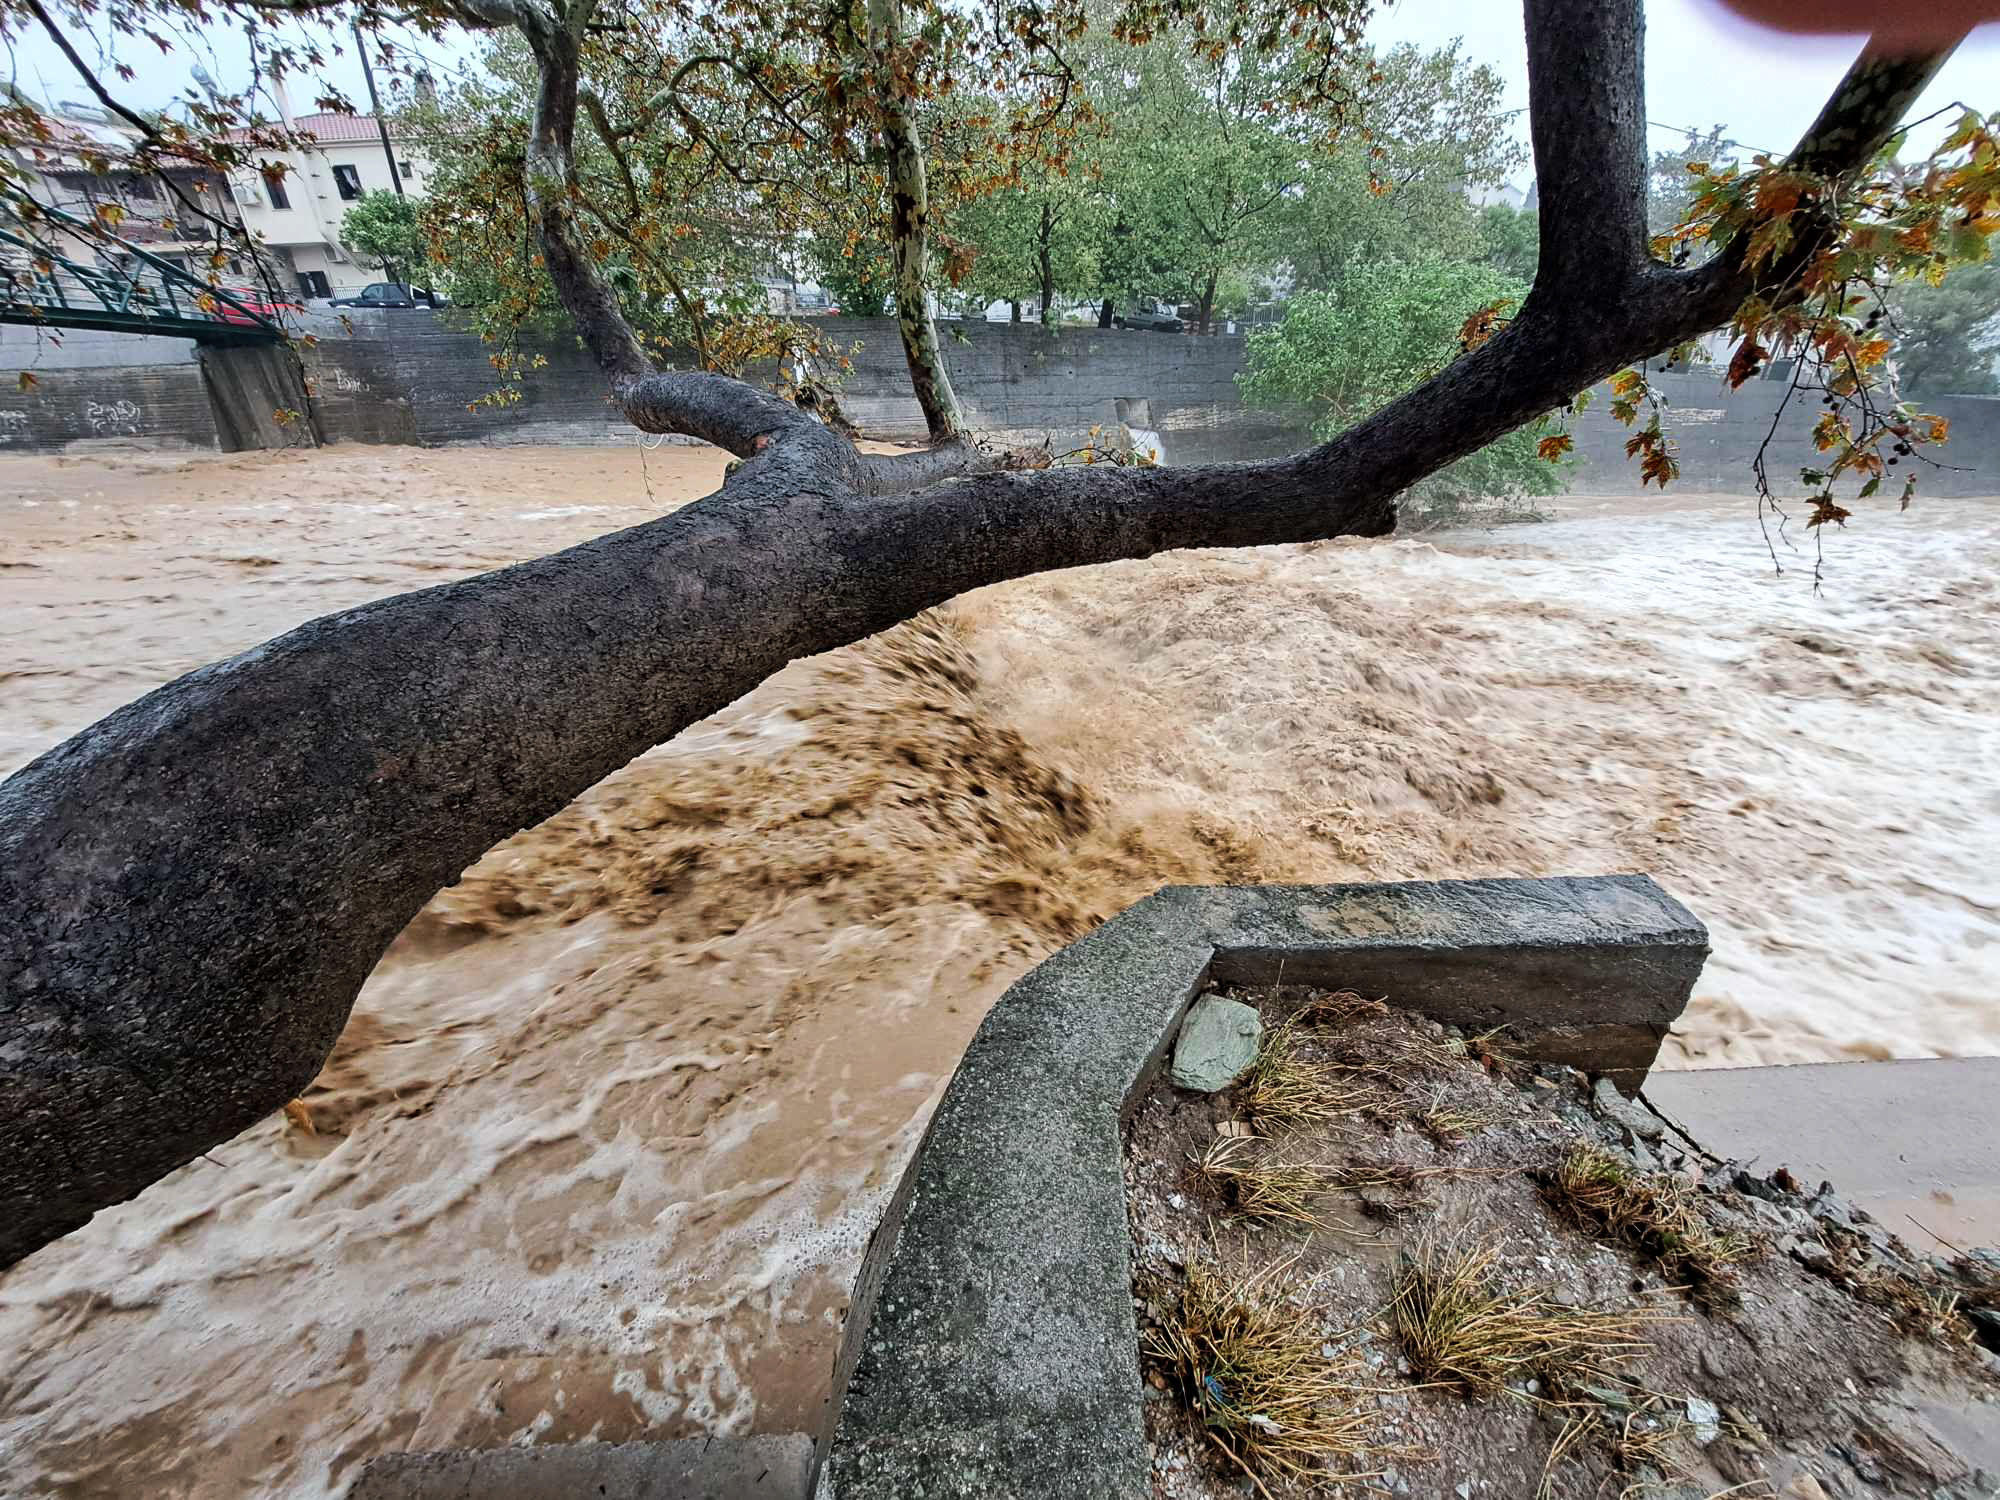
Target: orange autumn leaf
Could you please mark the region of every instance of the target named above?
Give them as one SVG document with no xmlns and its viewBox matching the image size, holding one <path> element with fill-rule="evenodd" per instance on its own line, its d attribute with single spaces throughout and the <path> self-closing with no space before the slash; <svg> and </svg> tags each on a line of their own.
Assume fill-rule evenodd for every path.
<svg viewBox="0 0 2000 1500">
<path fill-rule="evenodd" d="M 1755 376 L 1769 352 L 1754 339 L 1746 339 L 1738 347 L 1732 356 L 1727 372 L 1727 382 L 1732 389 L 1737 388 Z"/>
<path fill-rule="evenodd" d="M 1537 444 L 1538 456 L 1545 461 L 1554 462 L 1573 450 L 1573 439 L 1567 432 L 1543 437 Z"/>
</svg>

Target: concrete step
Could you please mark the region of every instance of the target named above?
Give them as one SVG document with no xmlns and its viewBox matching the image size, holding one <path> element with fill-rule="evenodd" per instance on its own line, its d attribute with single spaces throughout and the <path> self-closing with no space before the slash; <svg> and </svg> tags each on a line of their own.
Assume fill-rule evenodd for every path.
<svg viewBox="0 0 2000 1500">
<path fill-rule="evenodd" d="M 1652 1073 L 1644 1086 L 1646 1100 L 1709 1150 L 1726 1158 L 1755 1161 L 1762 1172 L 1786 1165 L 1808 1190 L 1829 1179 L 1844 1198 L 1920 1248 L 1939 1249 L 1932 1236 L 1964 1248 L 2000 1246 L 2000 1057 L 1826 1064 Z"/>
<path fill-rule="evenodd" d="M 365 1463 L 346 1500 L 805 1500 L 815 1443 L 807 1435 L 791 1434 L 738 1439 L 700 1438 L 662 1442 L 597 1443 L 383 1455 Z"/>
</svg>

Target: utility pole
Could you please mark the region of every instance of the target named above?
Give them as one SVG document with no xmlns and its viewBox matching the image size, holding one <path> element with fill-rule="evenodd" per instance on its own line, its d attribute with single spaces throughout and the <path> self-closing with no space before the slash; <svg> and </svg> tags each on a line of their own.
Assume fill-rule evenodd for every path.
<svg viewBox="0 0 2000 1500">
<path fill-rule="evenodd" d="M 405 193 L 369 61 L 362 31 L 357 21 L 352 28 L 355 42 L 362 66 L 372 109 L 389 169 L 392 185 L 397 196 L 402 197 Z"/>
</svg>

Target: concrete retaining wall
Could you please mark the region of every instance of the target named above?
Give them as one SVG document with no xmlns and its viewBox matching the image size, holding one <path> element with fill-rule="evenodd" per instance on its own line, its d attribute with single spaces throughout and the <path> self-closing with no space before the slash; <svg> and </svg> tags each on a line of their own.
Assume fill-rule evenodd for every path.
<svg viewBox="0 0 2000 1500">
<path fill-rule="evenodd" d="M 1149 1085 L 1193 996 L 1211 983 L 1286 981 L 1355 987 L 1460 1026 L 1507 1025 L 1515 1054 L 1574 1064 L 1635 1087 L 1688 998 L 1709 949 L 1702 924 L 1645 876 L 1344 886 L 1166 888 L 1034 969 L 1003 996 L 973 1038 L 873 1240 L 858 1278 L 834 1385 L 845 1397 L 823 1445 L 822 1494 L 837 1500 L 894 1500 L 918 1494 L 1140 1500 L 1149 1495 L 1120 1141 L 1123 1115 Z"/>
<path fill-rule="evenodd" d="M 299 358 L 284 346 L 197 347 L 197 362 L 210 403 L 218 446 L 225 451 L 267 450 L 317 444 L 318 433 Z"/>
<path fill-rule="evenodd" d="M 213 449 L 219 446 L 214 413 L 200 370 L 186 345 L 179 363 L 37 370 L 38 384 L 22 391 L 13 377 L 0 383 L 0 453 L 59 451 L 109 442 L 142 442 L 156 447 Z"/>
<path fill-rule="evenodd" d="M 957 388 L 979 429 L 1012 442 L 1051 438 L 1059 450 L 1080 446 L 1090 426 L 1126 423 L 1160 433 L 1168 462 L 1178 464 L 1257 458 L 1295 450 L 1309 441 L 1297 416 L 1245 408 L 1234 384 L 1244 358 L 1242 336 L 1196 337 L 946 320 L 944 349 Z M 315 387 L 314 415 L 323 440 L 380 443 L 628 443 L 638 435 L 611 410 L 600 374 L 573 339 L 559 338 L 540 347 L 547 365 L 525 376 L 521 401 L 487 404 L 497 384 L 488 348 L 450 317 L 427 312 L 353 309 L 348 319 L 316 312 L 306 322 L 320 342 L 304 358 Z M 0 448 L 41 452 L 108 435 L 157 443 L 225 446 L 231 435 L 203 417 L 189 390 L 192 351 L 183 341 L 110 334 L 70 334 L 60 347 L 34 344 L 34 330 L 4 329 L 0 369 L 33 363 L 44 382 L 39 396 L 0 380 Z M 1760 381 L 1730 393 L 1712 372 L 1653 376 L 1671 406 L 1667 425 L 1680 450 L 1682 491 L 1743 493 L 1750 486 L 1750 463 L 1784 396 L 1782 382 Z M 891 319 L 816 319 L 813 332 L 858 348 L 842 399 L 863 428 L 887 437 L 920 438 L 923 431 Z M 1922 403 L 1950 421 L 1954 439 L 1940 454 L 1952 469 L 1919 466 L 1926 495 L 2000 494 L 2000 398 L 1944 397 Z M 1622 451 L 1629 434 L 1600 399 L 1574 423 L 1579 490 L 1613 493 L 1637 491 L 1638 469 Z M 1786 491 L 1813 452 L 1809 431 L 1821 408 L 1804 399 L 1787 411 L 1774 440 L 1774 473 Z"/>
<path fill-rule="evenodd" d="M 1292 451 L 1307 440 L 1294 418 L 1243 407 L 1234 382 L 1243 359 L 1241 336 L 1194 339 L 1132 332 L 946 321 L 945 353 L 956 387 L 980 431 L 1011 441 L 1052 440 L 1059 451 L 1083 445 L 1090 427 L 1127 421 L 1159 433 L 1170 463 L 1192 463 L 1265 457 Z M 573 339 L 556 339 L 534 349 L 547 363 L 524 376 L 520 401 L 487 402 L 498 386 L 488 347 L 450 318 L 423 312 L 352 309 L 347 317 L 312 313 L 304 325 L 319 341 L 303 358 L 314 388 L 313 418 L 324 441 L 419 444 L 623 444 L 639 434 L 612 410 L 601 373 Z M 113 365 L 157 365 L 167 383 L 185 382 L 193 351 L 181 341 L 125 335 L 67 336 L 61 349 L 11 339 L 5 349 L 23 366 L 44 352 L 49 397 L 68 404 L 128 400 L 130 380 Z M 924 431 L 892 319 L 837 319 L 813 323 L 811 331 L 856 349 L 842 398 L 851 415 L 872 435 L 920 440 Z M 0 387 L 0 432 L 17 451 L 59 450 L 81 435 L 50 406 L 22 401 Z M 157 399 L 142 404 L 125 437 L 175 444 L 228 447 L 232 433 Z"/>
<path fill-rule="evenodd" d="M 1649 376 L 1671 403 L 1663 424 L 1677 446 L 1682 473 L 1674 488 L 1685 491 L 1743 493 L 1751 489 L 1751 464 L 1782 403 L 1786 387 L 1783 381 L 1757 381 L 1731 392 L 1714 374 L 1700 372 Z M 1918 462 L 1920 494 L 1946 496 L 2000 496 L 2000 397 L 1947 396 L 1922 400 L 1919 406 L 1949 420 L 1952 437 L 1932 454 L 1948 470 Z M 1574 487 L 1585 492 L 1626 493 L 1638 490 L 1638 467 L 1623 451 L 1633 431 L 1611 418 L 1608 400 L 1601 394 L 1572 427 L 1579 464 Z M 1769 465 L 1776 494 L 1798 493 L 1798 469 L 1816 458 L 1810 430 L 1824 410 L 1813 398 L 1799 396 L 1788 407 L 1771 440 Z M 1899 494 L 1902 469 L 1891 470 L 1883 490 Z"/>
<path fill-rule="evenodd" d="M 1128 332 L 946 322 L 945 354 L 956 388 L 980 431 L 1018 441 L 1051 436 L 1059 449 L 1080 446 L 1092 424 L 1114 426 L 1126 417 L 1160 432 L 1171 462 L 1188 463 L 1257 457 L 1289 452 L 1304 439 L 1294 422 L 1241 406 L 1233 379 L 1243 360 L 1241 337 L 1200 340 Z M 375 310 L 354 316 L 352 331 L 324 327 L 308 362 L 317 383 L 321 429 L 331 441 L 624 444 L 638 435 L 612 411 L 598 368 L 571 339 L 540 346 L 547 365 L 526 375 L 519 403 L 485 404 L 496 383 L 487 346 L 434 315 Z M 812 331 L 858 348 L 842 397 L 850 416 L 872 435 L 921 440 L 924 431 L 892 319 L 838 319 L 815 324 Z"/>
</svg>

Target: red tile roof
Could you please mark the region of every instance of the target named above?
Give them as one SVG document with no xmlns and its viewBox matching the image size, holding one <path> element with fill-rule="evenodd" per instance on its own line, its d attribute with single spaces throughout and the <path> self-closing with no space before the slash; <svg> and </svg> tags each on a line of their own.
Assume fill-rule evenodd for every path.
<svg viewBox="0 0 2000 1500">
<path fill-rule="evenodd" d="M 297 131 L 310 134 L 323 144 L 346 143 L 380 143 L 380 136 L 374 115 L 364 114 L 349 115 L 329 112 L 295 115 L 292 122 Z M 227 135 L 232 140 L 248 139 L 248 131 L 233 131 Z M 396 133 L 392 124 L 391 130 L 392 140 Z"/>
</svg>

